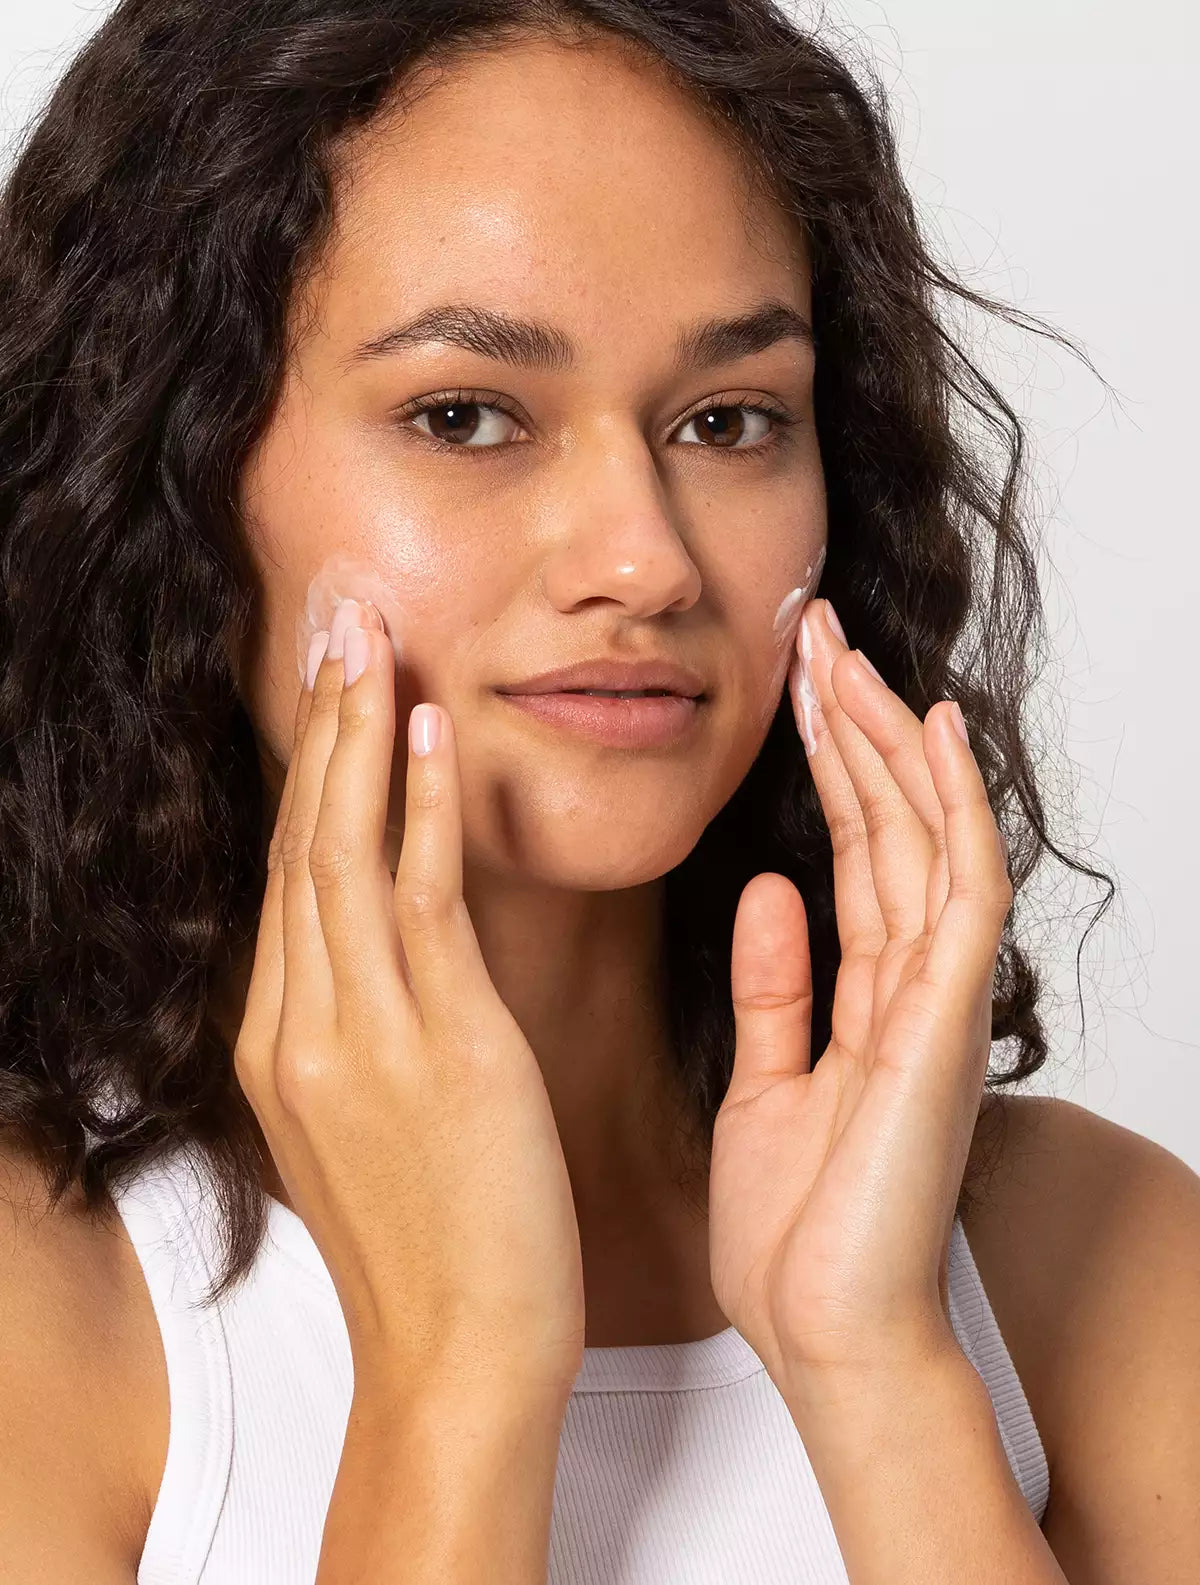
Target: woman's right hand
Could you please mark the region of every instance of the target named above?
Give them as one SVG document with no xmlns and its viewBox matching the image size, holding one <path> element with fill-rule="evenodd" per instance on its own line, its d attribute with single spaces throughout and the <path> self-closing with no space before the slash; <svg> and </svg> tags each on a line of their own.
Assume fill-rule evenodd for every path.
<svg viewBox="0 0 1200 1585">
<path fill-rule="evenodd" d="M 582 1361 L 584 1326 L 582 1259 L 571 1185 L 547 1091 L 534 1053 L 491 981 L 463 898 L 460 779 L 453 721 L 440 708 L 441 740 L 425 757 L 408 750 L 405 827 L 394 885 L 384 848 L 397 712 L 393 648 L 377 610 L 364 602 L 359 609 L 369 648 L 366 670 L 346 688 L 342 659 L 324 656 L 312 690 L 301 688 L 291 756 L 269 851 L 267 882 L 246 1006 L 235 1050 L 235 1072 L 259 1122 L 287 1193 L 330 1269 L 350 1335 L 355 1368 L 454 1389 L 542 1388 L 567 1396 Z"/>
</svg>

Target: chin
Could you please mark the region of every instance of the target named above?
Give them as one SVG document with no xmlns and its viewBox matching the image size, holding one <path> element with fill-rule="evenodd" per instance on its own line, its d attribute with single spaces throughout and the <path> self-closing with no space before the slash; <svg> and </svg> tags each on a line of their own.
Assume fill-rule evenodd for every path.
<svg viewBox="0 0 1200 1585">
<path fill-rule="evenodd" d="M 695 846 L 703 830 L 703 823 L 686 822 L 673 815 L 668 822 L 660 810 L 622 819 L 611 811 L 553 817 L 527 811 L 516 818 L 499 844 L 493 839 L 464 853 L 464 863 L 477 859 L 486 867 L 559 889 L 577 891 L 611 891 L 631 889 L 657 880 L 681 863 Z"/>
</svg>

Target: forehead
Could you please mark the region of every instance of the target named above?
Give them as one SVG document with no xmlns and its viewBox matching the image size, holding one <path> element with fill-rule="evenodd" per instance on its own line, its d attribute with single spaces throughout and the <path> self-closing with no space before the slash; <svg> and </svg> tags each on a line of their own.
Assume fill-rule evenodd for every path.
<svg viewBox="0 0 1200 1585">
<path fill-rule="evenodd" d="M 312 284 L 324 330 L 333 343 L 362 338 L 381 319 L 439 300 L 476 300 L 573 324 L 582 343 L 619 324 L 625 334 L 660 336 L 705 311 L 732 310 L 769 296 L 811 311 L 807 254 L 799 225 L 749 181 L 738 145 L 651 60 L 608 41 L 572 47 L 540 40 L 486 49 L 417 79 L 419 92 L 396 110 L 381 115 L 344 147 L 335 186 L 335 227 L 320 271 Z"/>
</svg>

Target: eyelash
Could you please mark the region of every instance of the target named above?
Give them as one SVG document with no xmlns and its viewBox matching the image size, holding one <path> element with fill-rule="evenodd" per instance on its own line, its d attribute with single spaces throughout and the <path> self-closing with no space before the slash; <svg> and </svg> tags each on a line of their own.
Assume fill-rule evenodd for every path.
<svg viewBox="0 0 1200 1585">
<path fill-rule="evenodd" d="M 750 446 L 701 447 L 732 458 L 761 458 L 786 443 L 790 437 L 788 432 L 801 421 L 772 405 L 751 403 L 717 403 L 695 410 L 679 427 L 683 427 L 709 412 L 730 409 L 760 413 L 774 421 L 775 429 L 769 437 Z M 487 400 L 493 394 L 459 389 L 440 392 L 396 411 L 395 416 L 399 422 L 408 423 L 424 413 L 458 405 L 478 406 L 503 412 L 519 423 L 519 415 L 501 400 Z M 447 442 L 414 428 L 421 441 L 443 452 L 484 454 L 503 449 L 503 445 L 470 446 Z"/>
</svg>

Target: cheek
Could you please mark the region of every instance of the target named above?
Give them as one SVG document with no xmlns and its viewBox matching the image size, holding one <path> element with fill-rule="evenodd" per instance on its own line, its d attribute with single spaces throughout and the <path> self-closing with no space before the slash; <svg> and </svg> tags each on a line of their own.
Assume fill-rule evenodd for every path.
<svg viewBox="0 0 1200 1585">
<path fill-rule="evenodd" d="M 310 577 L 304 600 L 294 619 L 295 655 L 298 676 L 303 680 L 309 645 L 315 632 L 329 628 L 335 610 L 346 598 L 367 601 L 374 605 L 382 617 L 392 643 L 398 665 L 403 663 L 413 624 L 412 600 L 400 594 L 394 574 L 386 577 L 375 561 L 338 551 L 325 558 Z M 402 580 L 411 588 L 412 580 Z"/>
<path fill-rule="evenodd" d="M 426 525 L 392 515 L 379 522 L 355 521 L 352 531 L 340 537 L 339 544 L 314 566 L 310 560 L 296 571 L 307 575 L 307 585 L 298 590 L 292 621 L 296 674 L 302 679 L 310 640 L 315 632 L 328 626 L 338 605 L 347 598 L 370 602 L 380 612 L 399 666 L 406 667 L 447 654 L 469 620 L 471 593 L 460 562 L 442 536 L 435 536 Z"/>
</svg>

